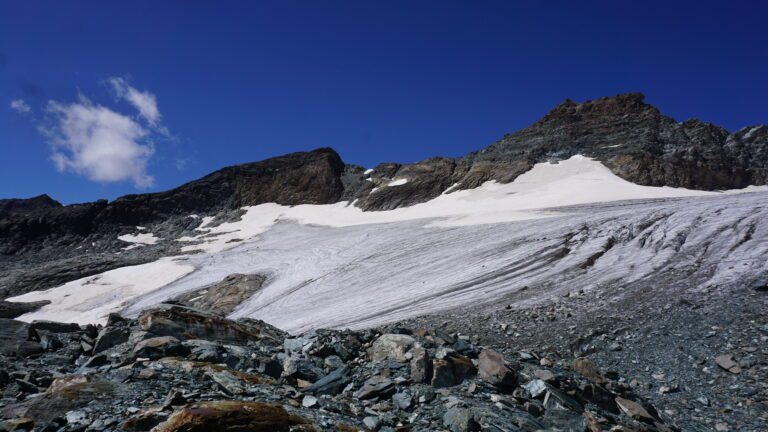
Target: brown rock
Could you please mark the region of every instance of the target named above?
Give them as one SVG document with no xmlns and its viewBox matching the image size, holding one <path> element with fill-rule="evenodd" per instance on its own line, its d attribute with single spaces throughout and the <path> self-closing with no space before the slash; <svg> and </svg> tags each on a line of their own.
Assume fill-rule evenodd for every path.
<svg viewBox="0 0 768 432">
<path fill-rule="evenodd" d="M 615 401 L 620 410 L 626 415 L 631 418 L 647 422 L 654 422 L 655 418 L 641 405 L 636 402 L 626 399 L 620 397 L 616 397 Z"/>
<path fill-rule="evenodd" d="M 448 387 L 461 384 L 464 379 L 475 375 L 477 371 L 470 359 L 462 357 L 449 357 L 445 359 L 436 359 L 432 361 L 432 366 L 433 374 L 431 382 L 432 386 L 437 388 L 444 387 Z"/>
<path fill-rule="evenodd" d="M 121 430 L 129 432 L 141 432 L 149 430 L 168 419 L 170 413 L 164 411 L 164 406 L 156 406 L 143 409 L 130 417 L 125 421 L 121 427 Z"/>
<path fill-rule="evenodd" d="M 718 366 L 725 370 L 735 374 L 740 373 L 741 369 L 739 365 L 734 360 L 732 354 L 723 354 L 716 357 L 715 360 Z"/>
<path fill-rule="evenodd" d="M 534 375 L 539 379 L 545 382 L 551 382 L 555 381 L 555 376 L 551 371 L 547 370 L 538 369 L 534 371 Z"/>
<path fill-rule="evenodd" d="M 573 361 L 572 366 L 573 370 L 588 379 L 598 384 L 604 384 L 609 381 L 604 378 L 599 369 L 591 360 L 584 358 L 578 358 Z"/>
<path fill-rule="evenodd" d="M 55 379 L 44 394 L 27 400 L 21 403 L 7 406 L 0 410 L 0 415 L 7 418 L 16 417 L 27 417 L 35 419 L 41 425 L 49 422 L 54 418 L 62 415 L 69 411 L 86 405 L 95 399 L 114 397 L 118 390 L 113 383 L 97 381 L 91 382 L 88 376 L 72 376 Z"/>
<path fill-rule="evenodd" d="M 7 432 L 32 430 L 34 423 L 33 419 L 26 417 L 22 417 L 20 418 L 16 418 L 3 421 L 0 421 L 0 431 Z"/>
<path fill-rule="evenodd" d="M 297 416 L 291 415 L 281 407 L 258 402 L 249 402 L 229 400 L 208 401 L 189 404 L 178 411 L 162 423 L 153 428 L 151 432 L 209 432 L 213 431 L 222 432 L 229 431 L 236 432 L 288 432 L 292 426 L 310 424 L 307 420 Z"/>
<path fill-rule="evenodd" d="M 198 339 L 209 340 L 225 344 L 245 344 L 250 341 L 272 342 L 276 346 L 281 344 L 283 340 L 281 331 L 265 323 L 247 323 L 231 320 L 212 314 L 194 309 L 176 305 L 168 305 L 164 304 L 144 313 L 139 317 L 138 322 L 142 330 L 160 336 L 171 336 L 181 339 Z"/>
<path fill-rule="evenodd" d="M 515 372 L 509 369 L 506 365 L 502 355 L 493 351 L 485 349 L 479 354 L 478 371 L 478 377 L 493 385 L 504 388 L 514 388 L 517 384 L 517 378 Z"/>
</svg>

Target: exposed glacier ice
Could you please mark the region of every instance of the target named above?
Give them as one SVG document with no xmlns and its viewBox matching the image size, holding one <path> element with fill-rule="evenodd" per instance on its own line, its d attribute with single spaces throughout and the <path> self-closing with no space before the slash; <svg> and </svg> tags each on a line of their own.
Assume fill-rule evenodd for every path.
<svg viewBox="0 0 768 432">
<path fill-rule="evenodd" d="M 250 207 L 239 221 L 206 228 L 205 237 L 184 239 L 203 242 L 183 249 L 206 251 L 180 261 L 168 258 L 155 263 L 105 273 L 98 293 L 82 299 L 93 312 L 80 316 L 83 307 L 70 297 L 93 276 L 54 289 L 13 298 L 22 301 L 50 299 L 53 303 L 20 319 L 64 319 L 79 322 L 103 321 L 108 312 L 124 309 L 129 316 L 166 299 L 215 283 L 232 273 L 259 273 L 268 276 L 265 286 L 232 313 L 233 317 L 254 317 L 293 332 L 319 327 L 364 327 L 432 312 L 487 303 L 510 302 L 522 307 L 543 302 L 573 290 L 603 290 L 607 299 L 634 296 L 666 296 L 681 292 L 696 293 L 733 285 L 752 275 L 767 271 L 768 239 L 766 193 L 733 194 L 638 186 L 620 179 L 599 163 L 581 156 L 555 164 L 540 164 L 510 184 L 487 183 L 476 189 L 457 191 L 411 207 L 379 212 L 363 212 L 347 203 L 286 207 L 271 203 Z M 144 275 L 151 272 L 162 273 L 163 278 Z M 652 290 L 663 283 L 664 293 Z M 765 191 L 763 186 L 749 191 Z"/>
</svg>

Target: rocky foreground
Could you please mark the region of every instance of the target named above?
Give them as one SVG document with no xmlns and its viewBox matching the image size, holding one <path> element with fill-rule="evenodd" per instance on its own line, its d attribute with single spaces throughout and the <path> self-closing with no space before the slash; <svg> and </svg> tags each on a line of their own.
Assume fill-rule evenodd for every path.
<svg viewBox="0 0 768 432">
<path fill-rule="evenodd" d="M 437 328 L 407 329 L 393 326 L 383 331 L 318 330 L 295 337 L 260 321 L 246 319 L 234 321 L 200 310 L 174 304 L 163 304 L 130 321 L 113 314 L 106 326 L 85 326 L 45 321 L 26 323 L 10 319 L 0 319 L 0 389 L 2 393 L 0 431 L 256 431 L 539 431 L 658 431 L 681 430 L 661 409 L 635 392 L 633 383 L 611 371 L 603 371 L 587 357 L 568 358 L 529 351 L 507 351 L 503 354 L 479 344 L 474 337 Z M 720 368 L 741 367 L 720 362 Z"/>
</svg>

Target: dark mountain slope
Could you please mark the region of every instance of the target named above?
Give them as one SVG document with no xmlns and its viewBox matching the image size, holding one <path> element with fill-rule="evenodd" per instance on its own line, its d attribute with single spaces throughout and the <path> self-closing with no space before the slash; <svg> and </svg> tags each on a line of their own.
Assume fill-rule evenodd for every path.
<svg viewBox="0 0 768 432">
<path fill-rule="evenodd" d="M 59 207 L 63 206 L 59 202 L 54 200 L 47 195 L 43 194 L 38 196 L 26 199 L 0 199 L 0 220 L 11 216 L 20 215 L 32 212 L 36 210 Z"/>
<path fill-rule="evenodd" d="M 511 134 L 481 150 L 456 159 L 435 158 L 412 164 L 380 164 L 370 175 L 371 181 L 355 195 L 359 207 L 368 210 L 379 210 L 414 204 L 436 197 L 455 183 L 454 190 L 475 188 L 489 179 L 507 184 L 536 163 L 568 158 L 577 154 L 593 157 L 601 161 L 620 177 L 638 184 L 654 186 L 667 186 L 706 190 L 731 189 L 765 184 L 768 179 L 768 126 L 747 127 L 731 134 L 721 127 L 691 119 L 681 123 L 661 114 L 658 109 L 643 102 L 644 96 L 638 92 L 588 101 L 580 104 L 567 99 L 531 126 Z M 395 178 L 408 180 L 404 185 L 395 187 L 385 186 Z"/>
</svg>

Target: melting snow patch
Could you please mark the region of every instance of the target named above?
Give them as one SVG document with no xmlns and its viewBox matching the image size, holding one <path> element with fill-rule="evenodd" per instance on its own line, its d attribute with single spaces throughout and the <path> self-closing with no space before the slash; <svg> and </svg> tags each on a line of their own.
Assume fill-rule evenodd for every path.
<svg viewBox="0 0 768 432">
<path fill-rule="evenodd" d="M 391 187 L 394 186 L 398 186 L 406 184 L 409 181 L 406 179 L 397 179 L 399 180 L 395 180 L 389 183 L 387 186 Z"/>
<path fill-rule="evenodd" d="M 61 286 L 43 291 L 37 291 L 6 299 L 10 301 L 31 302 L 45 300 L 52 302 L 38 310 L 21 316 L 16 319 L 28 322 L 35 320 L 53 320 L 62 322 L 91 323 L 105 323 L 108 314 L 122 309 L 129 301 L 162 287 L 193 271 L 194 266 L 182 264 L 173 258 L 162 258 L 157 261 L 141 265 L 124 267 L 73 281 Z"/>
<path fill-rule="evenodd" d="M 372 173 L 375 170 L 371 169 L 367 169 L 364 173 L 364 175 L 368 175 Z"/>
<path fill-rule="evenodd" d="M 211 223 L 215 218 L 214 216 L 205 216 L 204 218 L 203 216 L 200 226 L 197 227 L 196 230 L 205 230 L 207 225 Z"/>
<path fill-rule="evenodd" d="M 135 247 L 138 245 L 147 245 L 156 244 L 160 239 L 156 237 L 151 233 L 139 233 L 137 234 L 127 234 L 119 236 L 118 235 L 118 239 L 130 243 L 134 244 L 128 247 L 129 248 Z"/>
<path fill-rule="evenodd" d="M 753 134 L 762 128 L 762 126 L 757 126 L 752 128 L 742 137 L 746 139 L 747 139 L 751 138 Z"/>
</svg>

